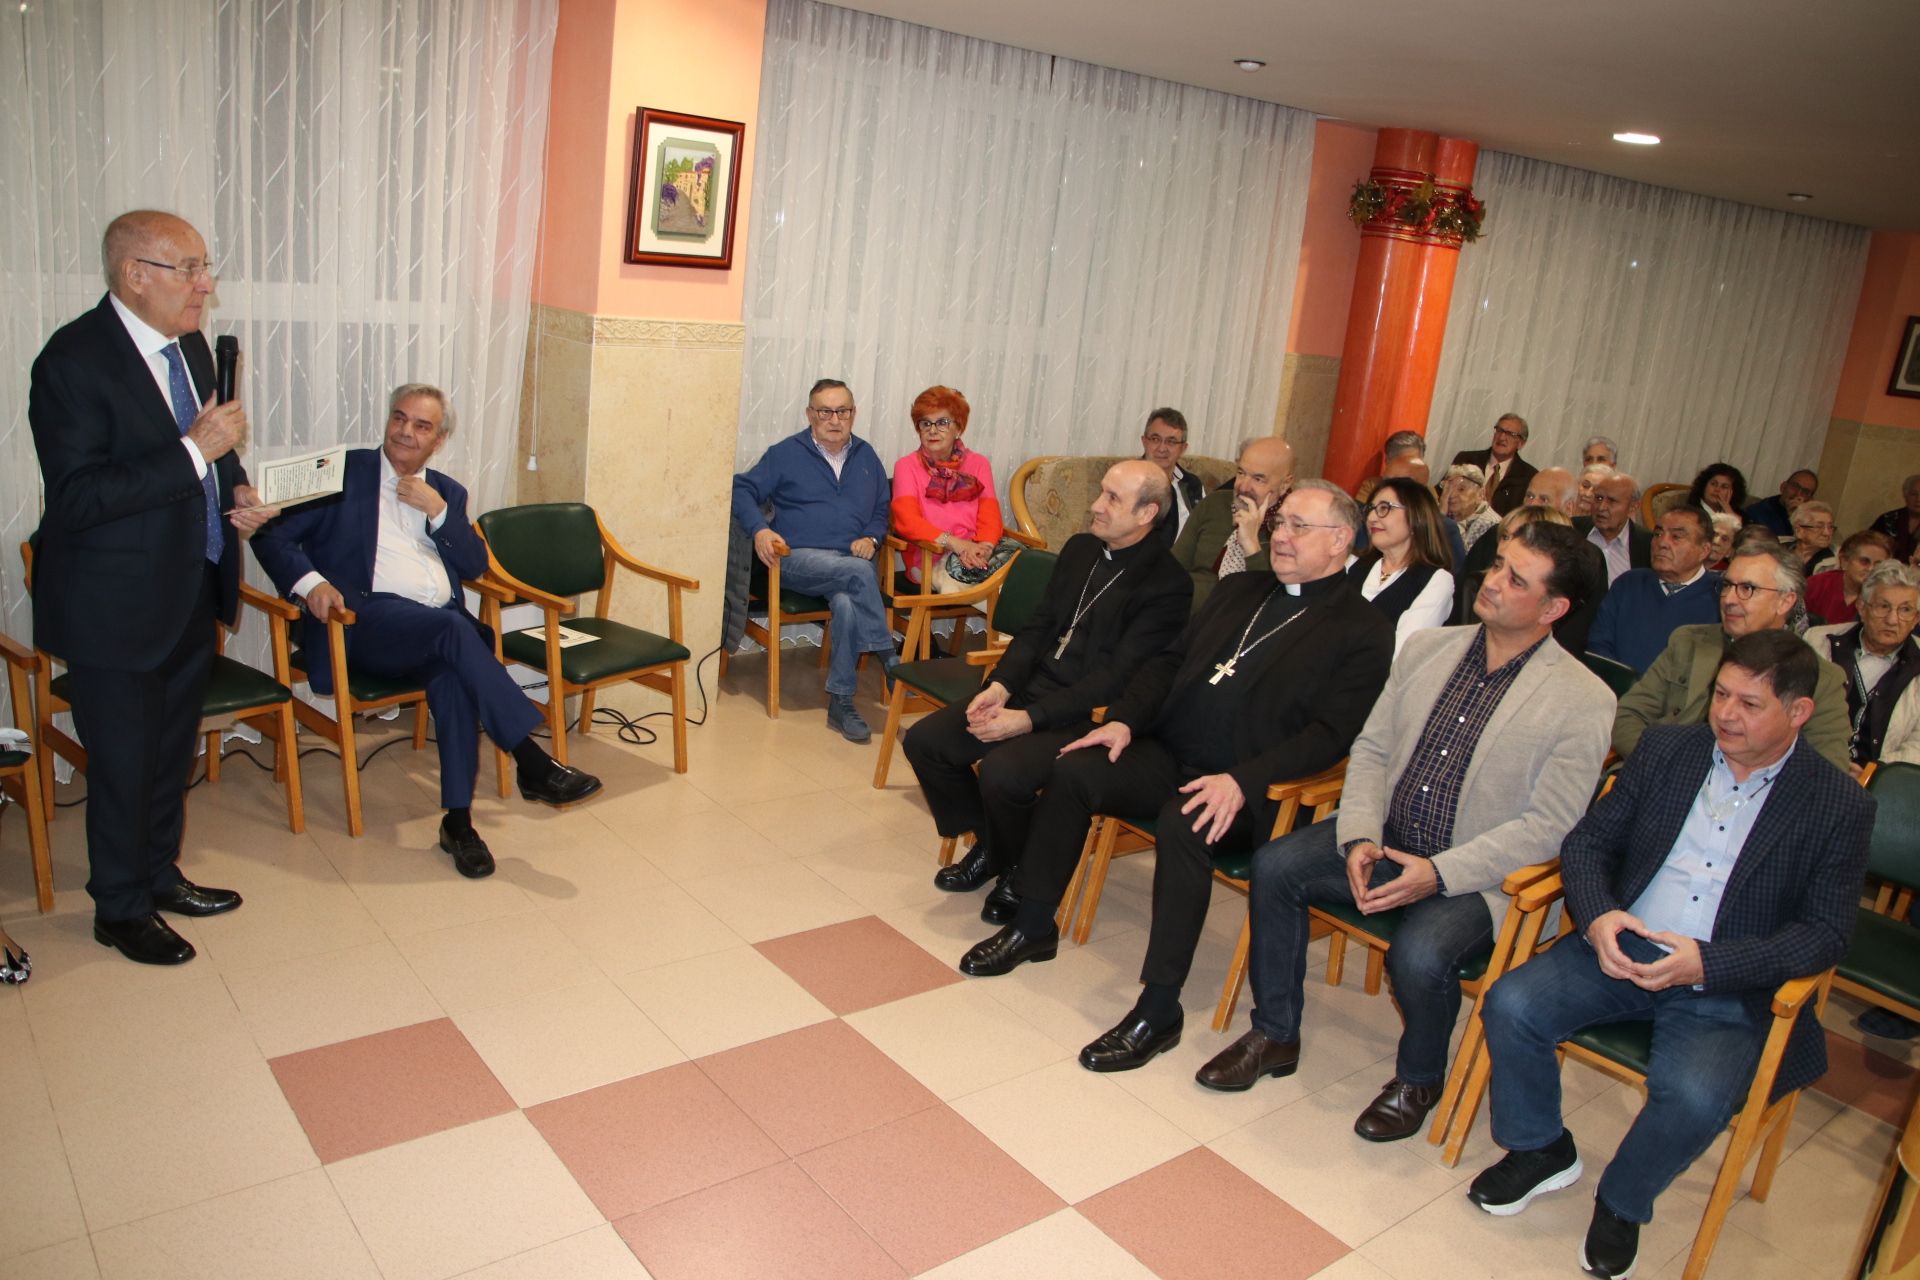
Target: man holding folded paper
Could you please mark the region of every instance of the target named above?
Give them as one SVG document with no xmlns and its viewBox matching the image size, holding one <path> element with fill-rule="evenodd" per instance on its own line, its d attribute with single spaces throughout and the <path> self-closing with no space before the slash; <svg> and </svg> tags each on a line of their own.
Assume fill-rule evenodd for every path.
<svg viewBox="0 0 1920 1280">
<path fill-rule="evenodd" d="M 531 737 L 545 718 L 496 659 L 489 631 L 468 612 L 459 582 L 485 574 L 487 551 L 467 518 L 465 488 L 426 464 L 453 432 L 452 414 L 442 390 L 411 382 L 394 390 L 382 448 L 353 450 L 346 455 L 344 491 L 296 508 L 261 528 L 252 546 L 280 592 L 304 602 L 308 615 L 305 640 L 308 653 L 325 652 L 327 620 L 343 608 L 356 614 L 347 632 L 348 664 L 359 673 L 423 683 L 436 728 L 444 809 L 439 842 L 462 874 L 474 879 L 491 874 L 495 861 L 470 820 L 481 730 L 515 757 L 522 796 L 554 805 L 574 803 L 601 789 L 600 779 L 554 761 Z M 308 672 L 316 693 L 331 693 L 331 678 L 325 663 L 312 663 Z"/>
</svg>

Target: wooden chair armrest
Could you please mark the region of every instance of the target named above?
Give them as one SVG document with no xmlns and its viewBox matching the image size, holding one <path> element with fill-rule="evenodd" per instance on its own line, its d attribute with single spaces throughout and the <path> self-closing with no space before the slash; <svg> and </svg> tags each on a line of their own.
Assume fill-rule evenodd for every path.
<svg viewBox="0 0 1920 1280">
<path fill-rule="evenodd" d="M 1509 896 L 1514 896 L 1546 876 L 1558 874 L 1559 862 L 1558 857 L 1541 862 L 1521 867 L 1508 874 L 1502 882 L 1501 891 Z"/>
<path fill-rule="evenodd" d="M 1557 869 L 1523 887 L 1515 897 L 1515 906 L 1522 911 L 1532 911 L 1541 909 L 1564 896 L 1564 882 L 1560 873 Z"/>
<path fill-rule="evenodd" d="M 42 660 L 39 654 L 21 645 L 4 634 L 0 634 L 0 656 L 8 663 L 28 673 L 36 672 L 40 669 Z"/>
<path fill-rule="evenodd" d="M 526 599 L 562 614 L 569 615 L 575 612 L 576 607 L 574 602 L 549 594 L 520 581 L 502 568 L 489 547 L 489 578 L 495 585 L 504 589 L 513 597 Z M 510 604 L 516 601 L 511 598 L 500 602 Z"/>
<path fill-rule="evenodd" d="M 1304 803 L 1319 803 L 1305 799 L 1308 793 L 1324 793 L 1331 787 L 1331 794 L 1326 795 L 1326 799 L 1337 798 L 1343 786 L 1347 761 L 1343 759 L 1335 765 L 1318 773 L 1271 784 L 1267 790 L 1267 798 L 1271 801 L 1283 800 L 1296 795 L 1301 796 Z"/>
<path fill-rule="evenodd" d="M 514 600 L 513 592 L 504 586 L 485 578 L 477 578 L 462 580 L 462 586 L 472 590 L 483 598 L 502 605 L 512 604 Z"/>
<path fill-rule="evenodd" d="M 596 518 L 603 544 L 617 562 L 630 570 L 642 575 L 685 590 L 698 590 L 699 584 L 696 579 L 668 571 L 642 561 L 632 555 L 617 541 L 596 512 Z"/>
<path fill-rule="evenodd" d="M 1815 997 L 1831 972 L 1831 970 L 1818 974 L 1790 980 L 1782 984 L 1775 992 L 1771 1002 L 1771 1012 L 1776 1017 L 1789 1019 L 1797 1017 L 1799 1010 Z"/>
<path fill-rule="evenodd" d="M 1003 527 L 1002 537 L 1019 543 L 1031 549 L 1046 549 L 1046 544 L 1044 540 L 1034 535 L 1029 534 L 1017 528 Z"/>
<path fill-rule="evenodd" d="M 1862 787 L 1866 787 L 1869 783 L 1877 770 L 1878 762 L 1874 761 L 1865 765 L 1857 780 Z"/>
<path fill-rule="evenodd" d="M 990 667 L 996 665 L 1006 652 L 1008 647 L 1004 645 L 996 647 L 966 652 L 963 656 L 963 660 L 969 665 L 984 667 Z"/>
<path fill-rule="evenodd" d="M 240 598 L 242 603 L 258 609 L 271 617 L 277 617 L 289 623 L 299 621 L 303 612 L 300 607 L 282 598 L 270 595 L 243 581 L 240 585 Z"/>
<path fill-rule="evenodd" d="M 330 637 L 338 629 L 344 642 L 344 632 L 342 628 L 353 625 L 357 623 L 357 614 L 352 610 L 342 606 L 333 611 L 327 624 Z"/>
</svg>

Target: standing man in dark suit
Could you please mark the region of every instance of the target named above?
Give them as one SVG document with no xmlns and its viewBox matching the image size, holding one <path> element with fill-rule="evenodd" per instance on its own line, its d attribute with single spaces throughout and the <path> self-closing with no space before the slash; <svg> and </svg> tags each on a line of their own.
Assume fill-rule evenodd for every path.
<svg viewBox="0 0 1920 1280">
<path fill-rule="evenodd" d="M 1630 569 L 1651 568 L 1652 536 L 1648 529 L 1631 518 L 1639 496 L 1638 488 L 1632 476 L 1619 472 L 1594 484 L 1591 497 L 1592 515 L 1574 517 L 1574 527 L 1588 542 L 1598 548 L 1605 560 L 1609 587 Z"/>
<path fill-rule="evenodd" d="M 555 761 L 531 737 L 544 718 L 495 657 L 491 633 L 467 612 L 460 580 L 483 576 L 489 565 L 487 550 L 468 520 L 464 487 L 425 465 L 450 437 L 454 426 L 444 393 L 426 384 L 408 383 L 393 392 L 382 448 L 347 453 L 343 493 L 305 505 L 264 527 L 253 545 L 256 555 L 283 595 L 305 602 L 305 652 L 326 653 L 326 622 L 338 609 L 352 610 L 357 620 L 347 629 L 348 666 L 367 675 L 420 682 L 435 724 L 445 810 L 438 841 L 463 876 L 480 879 L 495 870 L 493 856 L 470 822 L 480 729 L 516 758 L 519 789 L 525 798 L 560 806 L 584 799 L 600 789 L 600 779 Z M 323 661 L 307 668 L 316 693 L 332 693 L 331 674 Z"/>
<path fill-rule="evenodd" d="M 1863 884 L 1875 804 L 1844 772 L 1798 742 L 1811 715 L 1819 665 L 1810 648 L 1789 632 L 1766 629 L 1735 638 L 1716 673 L 1709 724 L 1650 728 L 1613 788 L 1569 834 L 1561 849 L 1567 908 L 1582 930 L 1496 982 L 1485 1005 L 1494 1139 L 1510 1153 L 1475 1179 L 1469 1197 L 1492 1214 L 1516 1214 L 1541 1193 L 1569 1186 L 1581 1175 L 1580 1155 L 1562 1121 L 1556 1045 L 1586 1026 L 1632 1021 L 1653 1023 L 1646 1102 L 1601 1178 L 1581 1261 L 1597 1277 L 1625 1276 L 1636 1260 L 1639 1226 L 1651 1220 L 1655 1199 L 1716 1139 L 1749 1087 L 1769 1025 L 1771 995 L 1782 982 L 1821 973 L 1845 952 Z M 1778 1089 L 1801 1088 L 1826 1070 L 1824 1037 L 1810 1005 L 1801 1011 L 1780 1067 Z"/>
<path fill-rule="evenodd" d="M 55 332 L 32 366 L 29 417 L 42 474 L 45 504 L 35 565 L 34 642 L 68 663 L 74 720 L 88 752 L 88 890 L 95 902 L 95 938 L 141 964 L 181 964 L 196 953 L 157 913 L 207 917 L 239 906 L 239 894 L 190 884 L 178 868 L 187 786 L 218 621 L 231 627 L 237 616 L 239 542 L 275 512 L 261 508 L 234 451 L 246 438 L 247 418 L 238 400 L 213 404 L 214 365 L 199 325 L 214 278 L 203 238 L 189 223 L 165 212 L 133 211 L 113 220 L 103 237 L 102 256 L 109 289 L 99 306 Z"/>
<path fill-rule="evenodd" d="M 1017 879 L 1018 908 L 1011 924 L 967 953 L 959 968 L 972 976 L 1002 975 L 1025 961 L 1052 959 L 1058 943 L 1053 917 L 1075 868 L 1092 815 L 1157 820 L 1152 916 L 1139 1000 L 1119 1024 L 1082 1050 L 1079 1062 L 1090 1071 L 1135 1069 L 1178 1043 L 1184 1022 L 1179 996 L 1197 946 L 1211 893 L 1211 856 L 1216 849 L 1246 848 L 1266 840 L 1274 814 L 1264 795 L 1270 784 L 1324 770 L 1345 756 L 1389 674 L 1394 629 L 1344 575 L 1359 508 L 1343 490 L 1321 479 L 1294 485 L 1273 528 L 1268 568 L 1225 577 L 1179 638 L 1142 666 L 1099 728 L 1066 745 L 1035 815 Z"/>
<path fill-rule="evenodd" d="M 1488 503 L 1502 515 L 1523 504 L 1529 482 L 1537 470 L 1518 455 L 1529 437 L 1529 427 L 1517 413 L 1502 414 L 1494 425 L 1490 448 L 1458 452 L 1452 460 L 1453 464 L 1468 464 L 1480 466 L 1485 474 Z"/>
</svg>

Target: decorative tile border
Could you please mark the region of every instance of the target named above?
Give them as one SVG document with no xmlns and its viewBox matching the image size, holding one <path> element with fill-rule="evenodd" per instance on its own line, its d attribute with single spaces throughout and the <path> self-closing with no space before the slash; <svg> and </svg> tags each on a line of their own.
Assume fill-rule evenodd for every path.
<svg viewBox="0 0 1920 1280">
<path fill-rule="evenodd" d="M 534 320 L 536 331 L 543 336 L 593 345 L 708 350 L 736 350 L 744 348 L 745 324 L 734 322 L 704 322 L 619 316 L 598 316 L 535 303 Z"/>
</svg>

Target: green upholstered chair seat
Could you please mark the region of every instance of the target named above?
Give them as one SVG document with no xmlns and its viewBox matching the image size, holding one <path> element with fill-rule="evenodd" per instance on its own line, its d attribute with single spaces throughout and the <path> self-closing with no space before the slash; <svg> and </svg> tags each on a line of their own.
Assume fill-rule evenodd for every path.
<svg viewBox="0 0 1920 1280">
<path fill-rule="evenodd" d="M 562 675 L 569 684 L 583 685 L 640 670 L 688 660 L 691 652 L 683 645 L 661 636 L 608 619 L 590 617 L 566 619 L 562 624 L 569 629 L 597 636 L 596 640 L 561 650 Z M 502 652 L 507 659 L 545 670 L 547 651 L 543 636 L 516 630 L 502 636 Z"/>
<path fill-rule="evenodd" d="M 291 697 L 290 691 L 266 673 L 224 655 L 215 655 L 203 703 L 203 717 L 213 717 L 286 701 Z M 69 703 L 70 673 L 63 672 L 50 682 L 50 690 L 56 698 Z M 294 666 L 300 665 L 296 656 Z"/>
<path fill-rule="evenodd" d="M 358 702 L 375 702 L 424 692 L 420 683 L 396 678 L 370 676 L 349 668 L 349 683 L 351 696 Z M 307 672 L 311 670 L 306 663 L 303 650 L 295 647 L 290 654 L 290 664 L 295 672 Z"/>
<path fill-rule="evenodd" d="M 1390 945 L 1403 918 L 1403 913 L 1398 909 L 1378 915 L 1365 915 L 1353 903 L 1313 903 L 1314 909 Z"/>
<path fill-rule="evenodd" d="M 1570 1042 L 1644 1075 L 1648 1069 L 1653 1025 L 1651 1020 L 1639 1020 L 1594 1026 L 1574 1034 Z"/>
<path fill-rule="evenodd" d="M 1910 1006 L 1920 1005 L 1920 930 L 1897 918 L 1863 910 L 1858 914 L 1855 931 L 1847 952 L 1837 967 L 1837 974 L 1868 989 Z"/>
<path fill-rule="evenodd" d="M 946 705 L 968 700 L 981 690 L 981 668 L 958 658 L 938 658 L 897 664 L 893 672 L 894 678 L 910 688 Z"/>
<path fill-rule="evenodd" d="M 1243 882 L 1250 880 L 1253 858 L 1258 848 L 1249 848 L 1234 853 L 1214 856 L 1212 860 L 1212 868 L 1215 873 Z"/>
<path fill-rule="evenodd" d="M 1582 655 L 1582 661 L 1592 672 L 1603 680 L 1617 697 L 1624 696 L 1638 681 L 1640 673 L 1623 663 L 1591 653 Z"/>
<path fill-rule="evenodd" d="M 784 616 L 812 613 L 829 613 L 831 609 L 830 601 L 825 598 L 794 591 L 790 591 L 783 588 L 780 594 L 781 600 L 781 611 Z M 760 602 L 764 608 L 764 598 Z"/>
<path fill-rule="evenodd" d="M 0 770 L 13 769 L 25 765 L 31 758 L 30 753 L 17 750 L 0 750 Z"/>
</svg>

